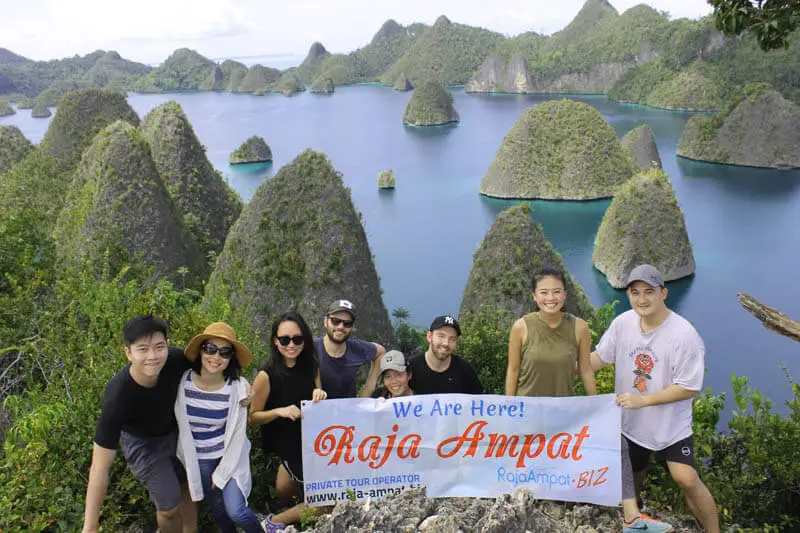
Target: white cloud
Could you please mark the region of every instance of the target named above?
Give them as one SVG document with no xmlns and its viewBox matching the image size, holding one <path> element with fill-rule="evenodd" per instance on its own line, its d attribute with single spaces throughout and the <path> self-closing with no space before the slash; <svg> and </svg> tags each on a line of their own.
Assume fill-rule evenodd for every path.
<svg viewBox="0 0 800 533">
<path fill-rule="evenodd" d="M 115 49 L 127 58 L 151 63 L 162 61 L 175 48 L 186 46 L 210 57 L 238 56 L 285 53 L 305 53 L 313 41 L 321 41 L 330 51 L 347 52 L 366 44 L 384 21 L 392 17 L 402 24 L 417 22 L 433 23 L 437 16 L 444 14 L 455 22 L 479 26 L 510 35 L 532 30 L 549 34 L 563 28 L 581 8 L 584 0 L 362 0 L 139 0 L 118 9 L 118 3 L 105 0 L 26 0 L 15 2 L 7 0 L 0 23 L 0 46 L 35 59 L 48 59 L 87 53 L 96 49 Z M 710 6 L 703 0 L 649 0 L 648 4 L 657 9 L 669 11 L 671 16 L 696 18 L 710 12 Z M 637 0 L 611 0 L 620 13 L 641 1 Z"/>
</svg>

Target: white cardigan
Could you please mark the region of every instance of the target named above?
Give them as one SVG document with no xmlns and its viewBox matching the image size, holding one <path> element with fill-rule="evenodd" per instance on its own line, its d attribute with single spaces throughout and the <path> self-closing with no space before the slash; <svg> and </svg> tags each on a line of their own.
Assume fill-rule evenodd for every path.
<svg viewBox="0 0 800 533">
<path fill-rule="evenodd" d="M 233 380 L 224 439 L 224 455 L 212 475 L 214 486 L 223 489 L 230 479 L 234 479 L 246 500 L 250 493 L 252 485 L 249 454 L 251 446 L 246 434 L 248 419 L 248 409 L 240 405 L 241 400 L 247 398 L 246 387 L 243 380 Z M 175 405 L 175 413 L 179 431 L 177 455 L 186 470 L 189 489 L 192 501 L 200 501 L 204 499 L 204 494 L 195 444 L 189 424 L 185 400 L 185 389 L 187 378 L 193 370 L 185 371 L 181 379 Z"/>
</svg>

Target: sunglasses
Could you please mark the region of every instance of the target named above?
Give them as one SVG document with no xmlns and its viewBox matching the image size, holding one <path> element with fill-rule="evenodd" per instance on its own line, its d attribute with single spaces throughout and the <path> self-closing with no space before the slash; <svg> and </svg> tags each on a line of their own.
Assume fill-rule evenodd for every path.
<svg viewBox="0 0 800 533">
<path fill-rule="evenodd" d="M 300 346 L 304 344 L 304 337 L 299 335 L 291 337 L 289 336 L 280 336 L 276 337 L 281 346 L 288 346 L 292 342 L 296 346 Z"/>
<path fill-rule="evenodd" d="M 221 348 L 212 343 L 206 343 L 201 346 L 204 353 L 208 355 L 212 355 L 217 354 L 224 359 L 229 359 L 233 357 L 235 353 L 235 349 L 232 347 L 223 347 Z"/>
<path fill-rule="evenodd" d="M 354 324 L 354 320 L 346 320 L 338 318 L 333 316 L 329 316 L 328 318 L 331 323 L 335 326 L 343 325 L 346 328 L 352 328 Z"/>
</svg>

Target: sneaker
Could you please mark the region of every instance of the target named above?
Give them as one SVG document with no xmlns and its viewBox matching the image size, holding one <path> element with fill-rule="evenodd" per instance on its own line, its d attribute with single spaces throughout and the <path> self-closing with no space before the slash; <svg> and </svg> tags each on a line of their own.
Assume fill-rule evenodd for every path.
<svg viewBox="0 0 800 533">
<path fill-rule="evenodd" d="M 665 533 L 673 531 L 673 526 L 667 523 L 656 520 L 643 513 L 631 523 L 623 521 L 623 533 L 635 533 L 639 532 L 656 533 Z"/>
<path fill-rule="evenodd" d="M 289 525 L 279 522 L 275 522 L 272 520 L 273 514 L 270 514 L 263 520 L 261 524 L 265 532 L 266 533 L 279 533 L 283 531 Z"/>
</svg>

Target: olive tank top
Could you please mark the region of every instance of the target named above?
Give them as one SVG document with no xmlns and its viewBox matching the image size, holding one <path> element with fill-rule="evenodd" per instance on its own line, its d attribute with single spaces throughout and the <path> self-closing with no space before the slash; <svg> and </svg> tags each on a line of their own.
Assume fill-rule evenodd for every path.
<svg viewBox="0 0 800 533">
<path fill-rule="evenodd" d="M 572 314 L 564 313 L 561 323 L 555 328 L 548 326 L 540 317 L 537 311 L 523 317 L 527 330 L 527 338 L 522 348 L 520 367 L 517 389 L 517 396 L 572 396 L 576 371 L 576 366 L 579 349 L 575 334 L 576 320 Z"/>
</svg>

